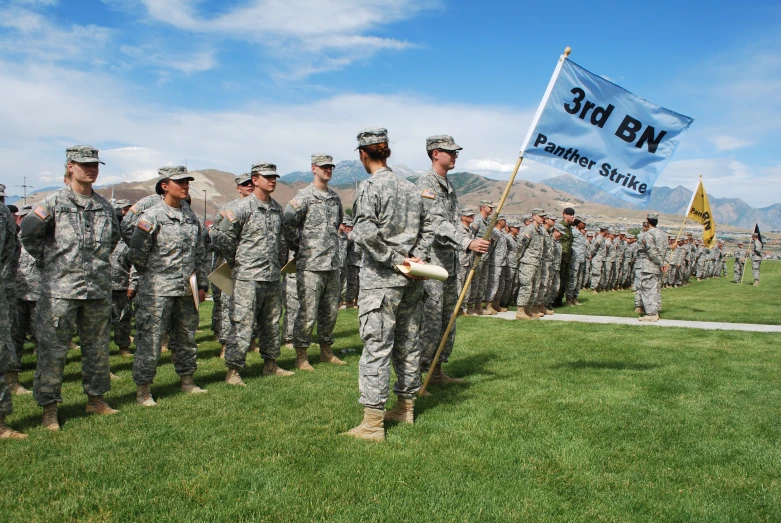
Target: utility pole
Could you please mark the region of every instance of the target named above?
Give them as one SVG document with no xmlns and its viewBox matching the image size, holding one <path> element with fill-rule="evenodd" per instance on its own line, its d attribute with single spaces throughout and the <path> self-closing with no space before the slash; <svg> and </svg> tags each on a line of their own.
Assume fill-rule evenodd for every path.
<svg viewBox="0 0 781 523">
<path fill-rule="evenodd" d="M 30 186 L 26 184 L 26 177 L 23 178 L 24 182 L 23 185 L 17 185 L 17 187 L 22 187 L 23 189 L 23 195 L 24 205 L 28 204 L 27 203 L 27 189 L 29 188 L 33 188 L 33 186 Z"/>
<path fill-rule="evenodd" d="M 207 191 L 205 189 L 201 191 L 204 193 L 204 224 L 205 226 L 206 218 L 206 210 L 207 202 L 206 195 Z"/>
</svg>

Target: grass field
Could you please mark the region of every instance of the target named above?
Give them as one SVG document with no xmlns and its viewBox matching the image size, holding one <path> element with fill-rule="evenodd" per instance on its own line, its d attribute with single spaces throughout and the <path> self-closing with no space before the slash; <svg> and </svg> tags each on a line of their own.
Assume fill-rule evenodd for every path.
<svg viewBox="0 0 781 523">
<path fill-rule="evenodd" d="M 699 281 L 694 277 L 686 287 L 662 289 L 662 312 L 660 317 L 664 319 L 766 324 L 771 325 L 781 325 L 781 261 L 763 261 L 761 265 L 761 277 L 760 286 L 754 288 L 750 265 L 743 284 L 733 284 L 733 260 L 729 259 L 727 277 L 715 278 Z M 557 309 L 557 313 L 634 317 L 634 293 L 630 289 L 606 293 L 594 294 L 586 288 L 581 293 L 579 299 L 584 305 L 577 307 L 565 307 Z"/>
<path fill-rule="evenodd" d="M 294 521 L 778 521 L 781 517 L 781 343 L 778 335 L 686 329 L 533 322 L 488 321 L 470 317 L 459 318 L 459 334 L 448 372 L 467 378 L 469 384 L 432 387 L 433 395 L 418 402 L 415 426 L 389 426 L 386 444 L 374 444 L 339 436 L 362 418 L 357 398 L 357 364 L 361 347 L 355 310 L 340 311 L 336 349 L 355 349 L 343 367 L 315 364 L 316 371 L 283 378 L 262 378 L 260 356 L 251 353 L 243 389 L 223 384 L 225 368 L 207 328 L 210 302 L 202 310 L 201 352 L 196 382 L 211 392 L 198 397 L 181 395 L 168 354 L 163 357 L 153 391 L 159 406 L 149 410 L 136 405 L 131 375 L 132 359 L 112 355 L 112 369 L 122 378 L 107 397 L 122 413 L 111 417 L 85 416 L 78 351 L 70 353 L 60 415 L 63 431 L 51 434 L 39 426 L 41 411 L 30 396 L 14 398 L 16 411 L 8 422 L 31 435 L 27 441 L 1 441 L 0 520 L 176 521 L 237 520 Z M 716 279 L 665 292 L 665 315 L 698 313 L 684 296 L 720 314 L 740 296 L 766 296 L 761 315 L 779 321 L 780 264 L 763 264 L 763 286 L 745 288 Z M 577 312 L 592 307 L 603 315 L 619 307 L 611 302 L 629 299 L 620 292 L 596 296 Z M 24 360 L 23 384 L 30 386 L 35 363 L 30 355 Z M 281 366 L 293 368 L 294 352 L 283 351 Z"/>
</svg>

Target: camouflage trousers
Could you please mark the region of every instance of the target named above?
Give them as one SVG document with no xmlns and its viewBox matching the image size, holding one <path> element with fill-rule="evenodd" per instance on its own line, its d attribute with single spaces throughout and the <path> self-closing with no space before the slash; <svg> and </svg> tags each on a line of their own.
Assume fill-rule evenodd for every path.
<svg viewBox="0 0 781 523">
<path fill-rule="evenodd" d="M 605 264 L 605 278 L 604 289 L 610 289 L 614 288 L 617 279 L 616 268 L 616 261 L 606 261 Z"/>
<path fill-rule="evenodd" d="M 560 272 L 559 268 L 553 267 L 550 272 L 550 285 L 546 293 L 544 301 L 544 305 L 552 305 L 556 299 L 558 295 L 561 282 L 560 281 Z"/>
<path fill-rule="evenodd" d="M 535 295 L 535 299 L 532 303 L 532 305 L 542 305 L 544 301 L 551 284 L 551 266 L 549 262 L 542 261 L 540 268 L 540 276 L 538 282 L 538 287 Z"/>
<path fill-rule="evenodd" d="M 152 384 L 156 374 L 164 338 L 168 333 L 170 350 L 176 354 L 174 368 L 178 376 L 193 375 L 197 368 L 197 345 L 195 339 L 195 333 L 199 324 L 199 314 L 194 305 L 192 296 L 162 296 L 139 294 L 136 298 L 137 307 L 136 326 L 136 349 L 133 368 L 133 381 L 138 385 Z"/>
<path fill-rule="evenodd" d="M 585 261 L 584 272 L 583 282 L 582 287 L 585 288 L 590 287 L 591 274 L 591 270 L 592 264 L 591 260 L 587 258 Z"/>
<path fill-rule="evenodd" d="M 599 260 L 593 260 L 592 263 L 591 276 L 590 285 L 592 290 L 602 290 L 605 286 L 605 269 L 606 265 L 603 261 Z"/>
<path fill-rule="evenodd" d="M 282 332 L 284 343 L 292 343 L 294 338 L 294 330 L 295 320 L 298 314 L 300 303 L 298 297 L 297 279 L 295 274 L 284 274 L 283 297 L 285 309 L 285 313 Z"/>
<path fill-rule="evenodd" d="M 298 270 L 296 276 L 299 302 L 300 306 L 295 319 L 293 340 L 295 348 L 308 348 L 311 343 L 311 336 L 316 322 L 317 324 L 319 345 L 333 345 L 333 330 L 336 323 L 339 307 L 339 276 L 337 270 L 329 271 L 316 271 Z"/>
<path fill-rule="evenodd" d="M 702 260 L 697 263 L 696 275 L 698 279 L 702 279 L 706 277 L 706 264 L 705 260 Z"/>
<path fill-rule="evenodd" d="M 111 319 L 114 330 L 114 343 L 122 350 L 127 350 L 130 345 L 132 310 L 131 300 L 127 296 L 127 291 L 123 290 L 116 290 L 112 292 L 112 308 Z"/>
<path fill-rule="evenodd" d="M 423 281 L 425 297 L 422 320 L 420 325 L 419 348 L 421 372 L 426 372 L 429 368 L 452 314 L 458 299 L 458 281 L 456 275 L 451 274 L 446 281 L 428 280 Z M 439 359 L 440 363 L 446 363 L 453 349 L 455 339 L 456 325 L 454 324 Z"/>
<path fill-rule="evenodd" d="M 485 296 L 488 283 L 490 261 L 482 258 L 476 269 L 470 286 L 468 303 L 472 304 L 476 304 L 483 301 Z"/>
<path fill-rule="evenodd" d="M 567 299 L 576 299 L 579 295 L 580 289 L 583 285 L 583 280 L 585 276 L 585 261 L 577 261 L 573 260 L 569 267 L 570 267 L 570 273 L 565 293 Z"/>
<path fill-rule="evenodd" d="M 220 332 L 222 313 L 222 298 L 223 296 L 221 290 L 216 286 L 211 284 L 213 304 L 211 322 L 211 327 L 215 337 L 220 338 Z"/>
<path fill-rule="evenodd" d="M 500 307 L 507 308 L 517 295 L 517 268 L 511 267 L 506 267 L 504 291 L 499 301 Z"/>
<path fill-rule="evenodd" d="M 12 358 L 12 367 L 8 372 L 20 372 L 24 346 L 28 333 L 33 340 L 37 340 L 35 332 L 35 326 L 37 311 L 37 301 L 31 301 L 17 300 L 16 304 L 17 318 L 17 322 L 16 327 L 13 333 L 13 339 L 15 350 L 15 358 Z"/>
<path fill-rule="evenodd" d="M 14 349 L 11 333 L 11 324 L 5 291 L 1 282 L 0 284 L 0 415 L 5 416 L 12 414 L 13 408 L 11 394 L 8 388 L 5 376 L 6 372 L 13 372 L 12 366 L 12 362 L 15 358 Z"/>
<path fill-rule="evenodd" d="M 734 272 L 734 280 L 732 280 L 736 283 L 740 283 L 742 278 L 744 268 L 742 263 L 736 259 L 733 270 Z"/>
<path fill-rule="evenodd" d="M 360 403 L 369 408 L 383 409 L 389 397 L 391 363 L 396 373 L 397 380 L 393 388 L 395 394 L 400 398 L 413 399 L 421 386 L 420 365 L 420 345 L 418 341 L 423 305 L 424 292 L 422 282 L 418 281 L 411 281 L 402 287 L 371 289 L 361 289 L 358 301 L 359 309 L 359 330 L 364 346 L 359 365 L 359 381 Z"/>
<path fill-rule="evenodd" d="M 641 279 L 642 273 L 641 269 L 636 265 L 634 269 L 634 276 L 632 285 L 632 289 L 635 293 L 635 307 L 642 307 L 642 303 L 639 291 L 639 283 Z"/>
<path fill-rule="evenodd" d="M 518 307 L 535 306 L 541 275 L 541 269 L 539 265 L 521 263 L 518 270 L 519 288 L 516 301 Z"/>
<path fill-rule="evenodd" d="M 497 302 L 501 301 L 506 289 L 509 270 L 509 266 L 492 266 L 490 278 L 490 285 L 486 297 L 486 301 Z"/>
<path fill-rule="evenodd" d="M 631 286 L 633 279 L 634 269 L 631 263 L 625 261 L 622 270 L 622 274 L 623 278 L 621 282 L 621 286 Z"/>
<path fill-rule="evenodd" d="M 225 293 L 221 293 L 220 302 L 220 315 L 218 319 L 218 329 L 219 333 L 218 338 L 222 345 L 227 345 L 228 338 L 230 331 L 230 312 L 232 304 L 232 296 Z"/>
<path fill-rule="evenodd" d="M 567 254 L 562 254 L 560 265 L 558 272 L 559 287 L 553 303 L 556 306 L 560 306 L 565 296 L 571 275 L 572 253 Z"/>
<path fill-rule="evenodd" d="M 458 270 L 457 278 L 458 290 L 459 297 L 462 292 L 472 265 L 467 266 L 459 265 Z M 465 310 L 469 300 L 471 292 L 471 287 L 467 292 L 466 296 L 462 302 L 462 310 Z"/>
<path fill-rule="evenodd" d="M 661 288 L 662 274 L 654 274 L 642 272 L 640 276 L 640 280 L 638 286 L 638 292 L 640 305 L 645 311 L 646 315 L 653 315 L 658 314 L 661 308 Z"/>
<path fill-rule="evenodd" d="M 35 399 L 40 407 L 62 401 L 61 391 L 64 369 L 75 323 L 80 338 L 83 391 L 89 395 L 102 395 L 111 390 L 109 374 L 109 354 L 111 303 L 110 299 L 88 300 L 75 300 L 41 296 L 37 303 L 36 333 L 38 337 L 37 352 L 37 366 L 34 376 L 33 390 Z"/>
<path fill-rule="evenodd" d="M 760 280 L 760 267 L 761 261 L 757 260 L 752 260 L 752 273 L 754 281 L 757 282 Z"/>
<path fill-rule="evenodd" d="M 258 346 L 263 360 L 274 360 L 280 356 L 279 323 L 281 315 L 281 281 L 258 281 L 236 280 L 234 289 L 232 306 L 230 315 L 231 323 L 230 332 L 226 349 L 225 363 L 228 368 L 242 368 L 246 366 L 246 356 L 257 328 Z"/>
<path fill-rule="evenodd" d="M 345 301 L 355 301 L 358 299 L 360 284 L 360 267 L 358 266 L 348 265 L 346 269 L 345 296 Z"/>
</svg>

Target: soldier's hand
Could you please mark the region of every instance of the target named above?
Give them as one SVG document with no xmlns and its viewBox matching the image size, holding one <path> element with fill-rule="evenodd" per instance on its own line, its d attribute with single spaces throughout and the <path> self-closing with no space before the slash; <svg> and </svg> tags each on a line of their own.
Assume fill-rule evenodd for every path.
<svg viewBox="0 0 781 523">
<path fill-rule="evenodd" d="M 127 291 L 127 295 L 128 299 L 132 300 L 136 294 L 136 290 L 134 289 L 128 289 Z"/>
<path fill-rule="evenodd" d="M 468 249 L 474 252 L 483 254 L 487 253 L 490 247 L 490 242 L 485 240 L 481 238 L 479 238 L 470 242 Z"/>
<path fill-rule="evenodd" d="M 423 264 L 427 263 L 419 259 L 421 258 L 414 257 L 410 258 L 405 258 L 403 264 L 405 266 L 409 266 L 413 263 Z M 406 278 L 413 280 L 425 280 L 426 278 L 419 277 L 406 274 L 402 273 Z"/>
<path fill-rule="evenodd" d="M 206 290 L 204 289 L 199 289 L 198 292 L 199 302 L 202 303 L 206 300 Z"/>
</svg>

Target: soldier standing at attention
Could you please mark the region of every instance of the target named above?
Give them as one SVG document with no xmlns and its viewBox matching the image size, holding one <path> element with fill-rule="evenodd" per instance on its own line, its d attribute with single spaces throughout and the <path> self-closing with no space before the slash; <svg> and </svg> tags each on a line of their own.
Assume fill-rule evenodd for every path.
<svg viewBox="0 0 781 523">
<path fill-rule="evenodd" d="M 354 239 L 363 252 L 362 281 L 359 296 L 359 331 L 364 344 L 359 366 L 360 403 L 364 405 L 364 421 L 344 434 L 369 441 L 385 441 L 384 420 L 413 423 L 414 398 L 421 385 L 419 330 L 423 312 L 423 283 L 409 278 L 399 271 L 397 265 L 425 262 L 434 233 L 422 201 L 420 189 L 387 167 L 387 158 L 391 155 L 386 128 L 362 130 L 357 137 L 360 161 L 371 177 L 360 183 L 354 205 Z M 389 396 L 391 363 L 398 378 L 393 390 L 398 399 L 395 407 L 386 413 L 384 408 Z"/>
<path fill-rule="evenodd" d="M 128 258 L 141 276 L 137 299 L 137 322 L 136 351 L 133 369 L 133 379 L 137 386 L 137 403 L 149 407 L 156 405 L 150 390 L 157 368 L 164 336 L 170 332 L 169 344 L 176 355 L 174 367 L 181 380 L 182 391 L 189 394 L 207 392 L 194 384 L 193 375 L 197 368 L 197 346 L 194 338 L 200 318 L 193 299 L 201 303 L 205 300 L 208 283 L 206 277 L 206 255 L 203 240 L 203 226 L 190 208 L 180 205 L 189 193 L 189 182 L 193 180 L 184 166 L 159 168 L 155 191 L 163 197 L 159 204 L 149 208 L 140 215 L 129 245 Z M 196 289 L 192 288 L 190 281 L 194 274 L 196 281 Z"/>
<path fill-rule="evenodd" d="M 750 254 L 752 261 L 752 273 L 754 280 L 754 286 L 759 286 L 760 274 L 760 268 L 763 252 L 762 253 L 763 245 L 757 233 L 753 233 L 751 243 L 751 254 Z"/>
<path fill-rule="evenodd" d="M 6 382 L 6 375 L 12 362 L 15 358 L 14 349 L 11 333 L 10 308 L 5 293 L 5 275 L 16 253 L 16 226 L 9 210 L 4 204 L 5 196 L 5 186 L 0 184 L 0 439 L 26 439 L 27 435 L 18 432 L 6 425 L 5 418 L 13 413 L 13 408 L 11 392 Z"/>
<path fill-rule="evenodd" d="M 505 291 L 500 303 L 501 307 L 501 312 L 506 312 L 509 305 L 517 295 L 517 278 L 518 262 L 517 258 L 518 242 L 517 237 L 520 232 L 520 228 L 518 222 L 511 221 L 507 223 L 507 230 L 503 233 L 508 247 L 508 252 L 507 256 L 508 262 L 508 271 L 505 286 Z"/>
<path fill-rule="evenodd" d="M 460 231 L 457 195 L 447 176 L 448 172 L 454 169 L 459 152 L 462 148 L 454 142 L 453 137 L 448 135 L 436 135 L 426 138 L 426 151 L 431 161 L 431 168 L 416 181 L 424 207 L 428 214 L 433 232 L 433 240 L 430 250 L 430 263 L 443 267 L 448 273 L 447 281 L 427 280 L 422 283 L 427 296 L 425 303 L 420 335 L 420 372 L 433 372 L 429 383 L 463 383 L 462 379 L 449 377 L 440 367 L 448 361 L 453 349 L 456 327 L 453 327 L 434 370 L 430 366 L 458 299 L 458 280 L 460 265 L 459 254 L 469 252 L 487 252 L 489 243 L 481 238 L 472 239 L 471 235 L 462 235 Z"/>
<path fill-rule="evenodd" d="M 287 257 L 287 249 L 282 233 L 282 207 L 270 196 L 275 191 L 278 175 L 275 164 L 261 162 L 253 164 L 251 173 L 254 190 L 252 195 L 244 199 L 234 208 L 224 210 L 221 225 L 220 251 L 227 262 L 233 269 L 232 276 L 235 282 L 231 312 L 231 326 L 225 358 L 227 369 L 226 384 L 245 386 L 238 371 L 246 366 L 246 357 L 257 324 L 259 350 L 264 361 L 263 376 L 290 376 L 292 372 L 279 368 L 276 361 L 280 354 L 279 322 L 281 314 L 281 269 Z"/>
<path fill-rule="evenodd" d="M 473 251 L 467 250 L 459 251 L 458 286 L 458 291 L 459 297 L 463 289 L 469 272 L 474 259 Z M 472 208 L 466 208 L 461 211 L 460 223 L 458 229 L 461 236 L 473 240 L 476 238 L 476 230 L 471 227 L 476 213 Z M 462 303 L 462 313 L 459 315 L 474 315 L 474 303 L 467 303 L 469 292 Z"/>
<path fill-rule="evenodd" d="M 295 319 L 293 342 L 296 353 L 296 368 L 308 371 L 314 370 L 308 361 L 307 353 L 315 323 L 317 323 L 321 362 L 342 365 L 346 364 L 332 353 L 333 338 L 332 333 L 338 316 L 340 283 L 339 277 L 340 261 L 339 227 L 343 217 L 343 208 L 340 198 L 328 185 L 333 173 L 334 164 L 332 156 L 324 154 L 312 154 L 311 167 L 314 178 L 311 185 L 298 191 L 284 211 L 282 231 L 288 247 L 294 254 L 296 262 L 296 278 L 299 304 L 299 309 Z"/>
<path fill-rule="evenodd" d="M 740 283 L 742 278 L 744 260 L 746 253 L 743 242 L 738 242 L 738 249 L 734 253 L 734 268 L 733 266 L 734 276 L 733 283 Z"/>
<path fill-rule="evenodd" d="M 15 237 L 19 251 L 19 258 L 15 273 L 16 297 L 16 303 L 9 303 L 9 314 L 15 309 L 17 317 L 17 321 L 13 330 L 13 338 L 16 358 L 10 358 L 10 365 L 5 375 L 9 389 L 14 395 L 25 395 L 32 394 L 32 391 L 27 389 L 20 384 L 18 376 L 21 371 L 21 363 L 25 341 L 29 332 L 33 340 L 37 342 L 35 327 L 37 312 L 37 302 L 40 295 L 40 287 L 41 273 L 33 258 L 22 246 L 19 250 L 20 243 Z M 25 206 L 17 214 L 19 221 L 32 211 L 32 206 Z"/>
<path fill-rule="evenodd" d="M 489 310 L 483 308 L 483 301 L 485 297 L 489 273 L 488 269 L 491 261 L 490 257 L 493 249 L 489 248 L 489 252 L 482 256 L 473 276 L 472 282 L 469 292 L 470 298 L 469 303 L 474 305 L 474 315 L 491 315 L 496 313 L 492 308 Z M 474 235 L 478 238 L 483 238 L 490 224 L 490 217 L 496 205 L 491 201 L 484 200 L 480 202 L 479 212 L 476 216 L 471 226 L 476 231 Z"/>
<path fill-rule="evenodd" d="M 643 234 L 642 242 L 639 246 L 639 252 L 644 253 L 638 290 L 641 306 L 645 315 L 638 319 L 644 322 L 658 322 L 661 306 L 661 293 L 662 277 L 668 268 L 665 264 L 665 250 L 667 246 L 667 235 L 661 230 L 657 228 L 658 220 L 658 213 L 647 213 L 648 231 Z"/>
<path fill-rule="evenodd" d="M 558 307 L 562 306 L 568 286 L 569 281 L 572 272 L 570 266 L 572 262 L 572 256 L 571 249 L 575 232 L 571 229 L 575 224 L 575 209 L 568 207 L 562 211 L 562 218 L 558 223 L 562 225 L 565 229 L 560 240 L 562 250 L 561 263 L 559 275 L 560 286 L 552 307 Z"/>
<path fill-rule="evenodd" d="M 112 282 L 112 312 L 111 317 L 114 330 L 114 343 L 118 346 L 121 356 L 131 356 L 129 349 L 131 342 L 131 321 L 133 314 L 131 306 L 131 300 L 134 296 L 137 289 L 137 280 L 131 287 L 131 272 L 134 279 L 138 279 L 136 274 L 127 258 L 127 252 L 128 248 L 124 241 L 120 239 L 110 257 Z M 114 207 L 120 224 L 122 220 L 122 209 Z"/>
<path fill-rule="evenodd" d="M 544 211 L 540 209 L 533 209 L 530 222 L 518 237 L 518 248 L 516 256 L 519 261 L 518 277 L 519 281 L 519 289 L 516 300 L 517 306 L 516 319 L 528 320 L 540 317 L 544 314 L 534 313 L 531 308 L 536 302 L 536 295 L 540 286 L 541 266 L 541 260 L 543 252 L 543 234 L 547 234 L 542 227 Z"/>
<path fill-rule="evenodd" d="M 509 274 L 508 245 L 503 231 L 506 225 L 506 219 L 500 215 L 497 219 L 493 230 L 491 243 L 493 244 L 494 250 L 490 267 L 489 281 L 486 299 L 491 309 L 497 312 L 502 312 L 500 302 L 503 296 L 505 290 L 507 275 Z"/>
<path fill-rule="evenodd" d="M 345 230 L 348 241 L 346 253 L 346 272 L 347 270 L 345 285 L 345 307 L 349 309 L 357 307 L 357 301 L 360 284 L 360 271 L 362 263 L 362 254 L 360 248 L 354 241 L 352 232 L 353 230 L 353 221 L 349 220 L 345 225 Z"/>
<path fill-rule="evenodd" d="M 118 413 L 105 402 L 103 395 L 110 390 L 109 352 L 111 303 L 111 281 L 110 256 L 120 238 L 119 224 L 111 204 L 92 189 L 99 173 L 98 150 L 88 146 L 70 146 L 66 151 L 66 177 L 71 183 L 46 197 L 21 223 L 21 240 L 25 248 L 41 267 L 42 278 L 36 325 L 38 362 L 34 380 L 34 396 L 39 406 L 43 407 L 43 425 L 54 432 L 60 429 L 57 417 L 57 404 L 62 402 L 61 390 L 68 349 L 75 322 L 81 339 L 83 388 L 88 397 L 87 413 L 112 414 Z"/>
<path fill-rule="evenodd" d="M 575 306 L 580 305 L 578 299 L 580 289 L 583 285 L 583 281 L 586 274 L 586 262 L 589 244 L 586 235 L 586 224 L 581 217 L 575 217 L 573 224 L 576 227 L 572 231 L 572 241 L 570 249 L 570 274 L 567 281 L 566 300 L 568 306 Z"/>
<path fill-rule="evenodd" d="M 592 293 L 596 294 L 600 292 L 605 284 L 606 275 L 605 260 L 607 254 L 608 232 L 607 227 L 601 226 L 599 229 L 599 233 L 594 239 L 590 246 L 591 262 L 591 285 Z"/>
</svg>

